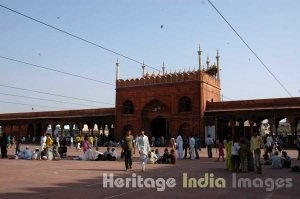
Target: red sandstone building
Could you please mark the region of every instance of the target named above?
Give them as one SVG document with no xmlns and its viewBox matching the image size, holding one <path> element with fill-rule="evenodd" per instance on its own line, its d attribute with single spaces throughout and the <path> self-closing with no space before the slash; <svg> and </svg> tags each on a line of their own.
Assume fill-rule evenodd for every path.
<svg viewBox="0 0 300 199">
<path fill-rule="evenodd" d="M 143 69 L 143 75 L 141 78 L 124 80 L 118 79 L 116 86 L 116 132 L 118 137 L 122 136 L 127 129 L 131 129 L 135 135 L 142 129 L 146 131 L 148 135 L 157 137 L 164 136 L 165 138 L 176 137 L 179 132 L 186 135 L 196 134 L 198 135 L 203 132 L 204 126 L 204 113 L 207 101 L 215 102 L 220 100 L 219 60 L 219 55 L 217 54 L 217 65 L 210 65 L 208 60 L 206 69 L 201 67 L 201 51 L 199 48 L 199 68 L 196 70 L 171 73 L 165 73 L 163 66 L 161 73 L 149 75 L 144 73 L 144 66 Z"/>
</svg>

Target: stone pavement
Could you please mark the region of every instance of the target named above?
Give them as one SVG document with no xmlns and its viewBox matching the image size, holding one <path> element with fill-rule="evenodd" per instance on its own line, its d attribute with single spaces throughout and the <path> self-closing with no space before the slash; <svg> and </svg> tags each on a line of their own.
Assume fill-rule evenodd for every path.
<svg viewBox="0 0 300 199">
<path fill-rule="evenodd" d="M 270 168 L 270 166 L 263 166 L 263 174 L 259 175 L 252 173 L 238 173 L 235 178 L 232 173 L 226 171 L 224 161 L 216 162 L 215 158 L 210 159 L 206 158 L 206 150 L 202 148 L 200 160 L 186 160 L 177 161 L 177 165 L 165 165 L 155 164 L 146 166 L 146 172 L 141 172 L 138 154 L 134 155 L 133 171 L 126 172 L 124 168 L 124 161 L 120 160 L 114 162 L 104 161 L 87 161 L 71 160 L 49 161 L 45 160 L 37 161 L 0 159 L 0 199 L 7 199 L 28 198 L 33 199 L 71 198 L 74 199 L 93 199 L 128 198 L 132 199 L 139 198 L 181 198 L 188 197 L 189 199 L 196 198 L 220 198 L 224 199 L 229 198 L 272 198 L 276 199 L 287 198 L 293 199 L 299 198 L 300 192 L 300 173 L 292 173 L 287 169 L 275 170 Z M 152 182 L 148 179 L 142 183 L 144 187 L 140 188 L 125 187 L 121 188 L 104 188 L 103 173 L 110 173 L 114 174 L 114 179 L 121 178 L 118 182 L 114 181 L 115 185 L 122 185 L 120 181 L 130 178 L 134 180 L 138 178 L 153 178 L 156 188 L 145 188 L 147 184 Z M 204 188 L 199 187 L 195 188 L 183 188 L 184 180 L 183 173 L 186 173 L 188 178 L 194 178 L 203 184 L 201 180 L 207 172 L 208 178 L 208 187 Z M 238 180 L 242 178 L 249 178 L 249 182 L 252 188 L 234 188 L 234 178 Z M 166 186 L 164 191 L 157 191 L 158 187 L 162 189 L 162 182 L 160 178 L 166 180 L 174 177 L 173 188 Z M 300 161 L 295 159 L 297 154 L 295 150 L 287 151 L 293 158 L 293 165 L 300 165 Z M 73 149 L 69 149 L 68 155 L 77 156 L 83 152 Z M 253 188 L 259 182 L 262 182 L 262 188 Z M 216 185 L 222 185 L 223 181 L 226 188 L 216 188 Z M 13 149 L 9 149 L 9 154 L 13 155 Z M 277 187 L 281 185 L 286 185 L 291 188 L 284 187 Z M 273 181 L 277 180 L 277 184 L 273 185 Z M 163 148 L 159 148 L 160 152 L 163 153 Z M 105 152 L 105 147 L 100 149 Z M 30 146 L 33 150 L 36 146 Z M 120 155 L 120 148 L 117 149 Z M 208 188 L 214 185 L 215 188 Z M 216 157 L 215 150 L 213 156 Z"/>
</svg>

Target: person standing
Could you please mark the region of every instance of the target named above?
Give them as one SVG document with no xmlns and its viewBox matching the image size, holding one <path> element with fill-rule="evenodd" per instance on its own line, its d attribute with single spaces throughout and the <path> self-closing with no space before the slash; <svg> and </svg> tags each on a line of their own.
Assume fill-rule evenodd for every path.
<svg viewBox="0 0 300 199">
<path fill-rule="evenodd" d="M 1 139 L 0 138 L 1 152 L 2 158 L 7 158 L 7 154 L 8 140 L 6 134 L 7 133 L 3 133 Z"/>
<path fill-rule="evenodd" d="M 138 150 L 139 150 L 140 157 L 142 170 L 144 173 L 145 169 L 145 164 L 147 163 L 148 153 L 151 152 L 148 136 L 146 136 L 144 131 L 143 130 L 140 132 L 140 136 L 137 138 L 137 142 L 136 142 Z"/>
<path fill-rule="evenodd" d="M 189 141 L 189 145 L 190 149 L 189 147 L 190 153 L 190 159 L 194 160 L 195 158 L 195 140 L 193 135 L 191 135 Z"/>
<path fill-rule="evenodd" d="M 262 173 L 261 166 L 261 160 L 260 162 L 261 154 L 261 149 L 264 148 L 264 143 L 261 137 L 259 136 L 258 136 L 257 132 L 255 132 L 251 139 L 251 150 L 254 154 L 254 167 L 257 174 L 261 174 Z"/>
<path fill-rule="evenodd" d="M 223 141 L 219 141 L 217 145 L 219 155 L 217 161 L 219 161 L 222 156 L 223 161 L 225 161 L 224 154 L 224 146 L 222 142 Z"/>
<path fill-rule="evenodd" d="M 125 164 L 126 171 L 129 171 L 127 170 L 132 169 L 132 152 L 133 154 L 135 153 L 134 142 L 134 138 L 131 134 L 131 130 L 128 130 L 125 137 L 124 138 L 122 144 L 122 154 L 124 154 Z"/>
<path fill-rule="evenodd" d="M 212 139 L 210 134 L 208 134 L 206 140 L 206 144 L 207 148 L 208 158 L 212 158 L 212 148 L 214 143 L 213 139 Z"/>
<path fill-rule="evenodd" d="M 200 139 L 196 134 L 195 136 L 195 149 L 196 159 L 199 159 L 200 155 L 199 157 L 199 153 L 198 150 L 201 151 L 200 144 Z"/>
<path fill-rule="evenodd" d="M 232 150 L 233 142 L 230 136 L 228 136 L 227 142 L 225 146 L 226 152 L 226 166 L 229 171 L 233 171 L 234 169 L 234 167 L 232 163 L 232 156 L 231 152 Z"/>
<path fill-rule="evenodd" d="M 178 136 L 176 140 L 176 147 L 178 151 L 178 159 L 183 159 L 183 140 L 181 134 L 178 134 Z"/>
</svg>

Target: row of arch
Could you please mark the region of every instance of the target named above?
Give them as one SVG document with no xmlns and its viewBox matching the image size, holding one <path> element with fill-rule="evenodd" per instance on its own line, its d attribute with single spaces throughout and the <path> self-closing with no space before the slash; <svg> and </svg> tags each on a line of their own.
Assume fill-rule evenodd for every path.
<svg viewBox="0 0 300 199">
<path fill-rule="evenodd" d="M 218 120 L 216 127 L 216 137 L 222 139 L 226 139 L 227 136 L 230 135 L 237 138 L 242 137 L 250 138 L 253 134 L 255 132 L 259 133 L 263 137 L 269 134 L 277 137 L 278 136 L 287 137 L 292 140 L 298 139 L 300 135 L 300 122 L 299 118 L 290 119 L 282 117 L 280 118 L 272 119 L 268 118 L 261 120 L 233 120 Z"/>
<path fill-rule="evenodd" d="M 111 141 L 114 136 L 114 122 L 105 122 L 103 123 L 61 123 L 63 124 L 57 123 L 37 123 L 21 124 L 23 125 L 17 124 L 10 124 L 0 125 L 0 135 L 5 132 L 7 135 L 16 136 L 16 138 L 26 137 L 31 140 L 35 140 L 40 137 L 46 133 L 50 134 L 54 137 L 58 136 L 61 137 L 73 137 L 77 135 L 86 135 L 84 134 L 102 136 L 108 137 Z"/>
</svg>

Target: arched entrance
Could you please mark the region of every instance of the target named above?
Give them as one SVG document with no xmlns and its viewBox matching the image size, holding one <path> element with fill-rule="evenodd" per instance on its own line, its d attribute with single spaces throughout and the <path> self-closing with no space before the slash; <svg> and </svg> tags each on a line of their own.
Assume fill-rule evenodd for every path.
<svg viewBox="0 0 300 199">
<path fill-rule="evenodd" d="M 168 138 L 169 136 L 168 127 L 168 123 L 166 119 L 162 117 L 159 116 L 155 118 L 151 121 L 150 128 L 152 135 L 150 135 L 155 137 L 156 138 L 160 138 L 158 137 L 164 136 L 164 138 Z"/>
<path fill-rule="evenodd" d="M 165 118 L 169 118 L 169 109 L 167 105 L 161 101 L 156 99 L 154 99 L 145 105 L 143 109 L 142 116 L 142 127 L 148 134 L 149 137 L 161 138 L 163 136 L 165 140 L 170 138 L 169 137 L 169 127 L 168 120 Z"/>
</svg>

